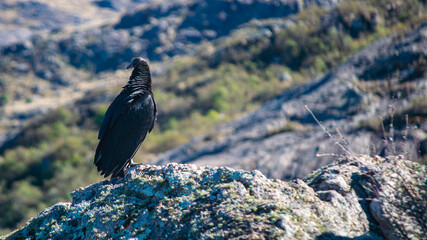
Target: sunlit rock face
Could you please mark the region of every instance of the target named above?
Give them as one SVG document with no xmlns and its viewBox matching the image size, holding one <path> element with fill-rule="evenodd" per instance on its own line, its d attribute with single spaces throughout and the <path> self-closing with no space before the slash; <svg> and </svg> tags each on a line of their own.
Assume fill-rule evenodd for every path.
<svg viewBox="0 0 427 240">
<path fill-rule="evenodd" d="M 311 174 L 303 180 L 288 182 L 267 178 L 257 170 L 251 172 L 222 167 L 201 167 L 183 164 L 170 164 L 163 166 L 138 166 L 130 170 L 123 179 L 108 180 L 74 191 L 71 195 L 73 199 L 72 203 L 59 203 L 45 210 L 29 221 L 25 227 L 9 235 L 6 239 L 142 239 L 217 239 L 330 239 L 346 237 L 365 239 L 415 239 L 425 236 L 424 220 L 426 189 L 426 167 L 399 157 L 386 158 L 363 156 L 342 159 Z"/>
</svg>

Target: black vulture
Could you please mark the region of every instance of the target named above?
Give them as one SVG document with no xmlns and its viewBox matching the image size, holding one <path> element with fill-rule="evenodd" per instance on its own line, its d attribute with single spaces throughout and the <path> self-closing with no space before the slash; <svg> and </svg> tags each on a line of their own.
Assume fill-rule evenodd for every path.
<svg viewBox="0 0 427 240">
<path fill-rule="evenodd" d="M 106 177 L 111 176 L 113 178 L 124 176 L 124 171 L 130 166 L 134 164 L 132 159 L 135 154 L 148 133 L 152 131 L 157 115 L 157 110 L 152 91 L 150 70 L 146 61 L 140 57 L 135 57 L 126 69 L 134 68 L 128 82 L 120 93 L 114 100 L 109 107 L 106 113 L 100 128 L 98 137 L 99 141 L 95 155 L 94 162 L 99 172 Z"/>
</svg>

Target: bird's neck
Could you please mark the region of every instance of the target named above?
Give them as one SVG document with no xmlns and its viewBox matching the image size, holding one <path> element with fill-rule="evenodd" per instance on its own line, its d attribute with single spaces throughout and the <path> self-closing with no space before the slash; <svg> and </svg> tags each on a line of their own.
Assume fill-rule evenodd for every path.
<svg viewBox="0 0 427 240">
<path fill-rule="evenodd" d="M 133 90 L 141 90 L 146 91 L 152 93 L 151 78 L 150 70 L 146 68 L 140 67 L 136 67 L 132 72 L 132 74 L 129 79 L 128 84 L 124 87 L 129 88 Z"/>
</svg>

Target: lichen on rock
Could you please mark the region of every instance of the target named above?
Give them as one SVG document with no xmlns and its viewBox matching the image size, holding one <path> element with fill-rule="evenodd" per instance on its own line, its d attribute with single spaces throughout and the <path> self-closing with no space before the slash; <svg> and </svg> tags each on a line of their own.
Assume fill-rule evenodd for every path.
<svg viewBox="0 0 427 240">
<path fill-rule="evenodd" d="M 427 233 L 426 220 L 426 167 L 395 157 L 385 159 L 377 157 L 357 156 L 342 159 L 313 173 L 305 179 L 291 182 L 269 179 L 258 171 L 251 172 L 222 167 L 198 167 L 194 165 L 170 164 L 163 166 L 139 166 L 130 170 L 124 179 L 107 180 L 75 191 L 71 194 L 73 199 L 72 203 L 59 203 L 38 214 L 23 228 L 5 237 L 5 239 L 179 239 L 330 239 L 341 237 L 368 239 L 419 239 Z"/>
</svg>

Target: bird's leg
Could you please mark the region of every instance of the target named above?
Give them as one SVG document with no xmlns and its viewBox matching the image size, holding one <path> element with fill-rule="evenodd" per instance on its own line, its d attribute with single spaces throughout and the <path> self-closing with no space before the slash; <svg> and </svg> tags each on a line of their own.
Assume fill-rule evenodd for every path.
<svg viewBox="0 0 427 240">
<path fill-rule="evenodd" d="M 142 164 L 140 163 L 135 163 L 134 164 L 133 159 L 131 159 L 129 165 L 128 163 L 128 168 L 132 168 L 137 166 Z"/>
<path fill-rule="evenodd" d="M 134 164 L 133 159 L 131 159 L 128 164 L 124 172 L 125 176 L 126 176 L 130 173 L 131 169 L 137 166 L 141 165 L 141 163 L 135 163 Z"/>
</svg>

